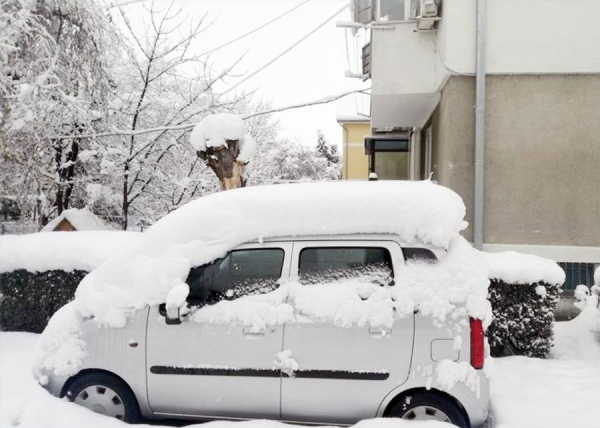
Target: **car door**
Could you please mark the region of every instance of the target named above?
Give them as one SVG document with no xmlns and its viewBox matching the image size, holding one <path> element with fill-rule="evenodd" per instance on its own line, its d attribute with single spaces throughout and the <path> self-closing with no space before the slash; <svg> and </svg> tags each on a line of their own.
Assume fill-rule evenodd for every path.
<svg viewBox="0 0 600 428">
<path fill-rule="evenodd" d="M 212 323 L 193 321 L 209 308 L 217 309 L 220 301 L 242 299 L 247 295 L 265 294 L 279 287 L 277 280 L 289 272 L 291 242 L 246 245 L 230 252 L 225 257 L 210 264 L 192 269 L 187 281 L 190 286 L 189 304 L 197 308 L 192 315 L 181 317 L 181 324 L 167 324 L 165 317 L 157 307 L 152 307 L 149 315 L 147 337 L 147 379 L 149 404 L 155 415 L 182 415 L 233 418 L 242 417 L 279 419 L 280 415 L 280 371 L 274 368 L 274 360 L 282 348 L 283 325 L 258 330 L 224 322 Z"/>
<path fill-rule="evenodd" d="M 292 376 L 282 375 L 282 418 L 287 421 L 351 424 L 365 418 L 375 417 L 379 405 L 387 393 L 407 379 L 412 355 L 414 316 L 394 320 L 391 330 L 368 327 L 339 327 L 331 323 L 315 322 L 297 313 L 296 322 L 285 324 L 284 341 L 284 350 L 289 350 L 298 368 Z M 333 272 L 335 278 L 339 278 L 344 269 L 361 269 L 384 264 L 396 270 L 404 266 L 401 248 L 395 241 L 314 241 L 310 242 L 295 242 L 291 268 L 292 275 L 297 272 L 303 288 L 314 286 L 311 275 L 324 275 L 324 279 Z M 326 280 L 324 285 L 318 285 L 325 293 Z M 344 304 L 333 299 L 331 304 Z M 302 311 L 296 306 L 296 312 Z"/>
</svg>

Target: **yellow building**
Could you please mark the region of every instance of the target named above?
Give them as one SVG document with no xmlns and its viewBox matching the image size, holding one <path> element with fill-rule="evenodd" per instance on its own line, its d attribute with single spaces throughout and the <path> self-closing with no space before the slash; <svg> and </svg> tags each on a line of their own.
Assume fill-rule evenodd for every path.
<svg viewBox="0 0 600 428">
<path fill-rule="evenodd" d="M 371 133 L 369 118 L 352 115 L 346 116 L 342 115 L 338 115 L 337 120 L 342 127 L 343 133 L 343 156 L 342 179 L 367 179 L 369 174 L 369 158 L 365 152 L 364 138 Z"/>
</svg>

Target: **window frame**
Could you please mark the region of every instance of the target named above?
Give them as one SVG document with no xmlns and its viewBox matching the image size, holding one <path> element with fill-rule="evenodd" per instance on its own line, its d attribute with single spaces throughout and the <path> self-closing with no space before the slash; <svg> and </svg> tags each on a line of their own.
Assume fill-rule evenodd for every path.
<svg viewBox="0 0 600 428">
<path fill-rule="evenodd" d="M 293 245 L 291 242 L 268 242 L 263 244 L 255 243 L 243 244 L 227 252 L 226 255 L 236 251 L 259 250 L 266 250 L 270 249 L 281 250 L 283 251 L 283 260 L 280 273 L 278 280 L 289 277 L 290 267 L 290 262 Z M 196 266 L 190 269 L 190 273 L 195 268 L 200 266 Z M 187 299 L 189 304 L 190 295 Z M 200 305 L 192 305 L 197 307 Z"/>
<path fill-rule="evenodd" d="M 365 240 L 347 239 L 334 240 L 317 240 L 295 241 L 294 243 L 291 261 L 290 277 L 295 280 L 299 280 L 299 271 L 300 255 L 302 251 L 307 248 L 346 248 L 350 247 L 367 248 L 384 248 L 388 250 L 390 255 L 392 266 L 392 274 L 394 277 L 406 266 L 400 244 L 396 241 L 381 239 L 382 240 L 373 239 Z"/>
</svg>

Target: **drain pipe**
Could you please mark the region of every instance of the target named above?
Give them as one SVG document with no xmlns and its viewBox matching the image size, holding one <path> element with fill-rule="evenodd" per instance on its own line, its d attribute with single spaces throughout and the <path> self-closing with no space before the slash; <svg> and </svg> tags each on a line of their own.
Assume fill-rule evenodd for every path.
<svg viewBox="0 0 600 428">
<path fill-rule="evenodd" d="M 484 200 L 485 132 L 485 90 L 486 68 L 485 59 L 486 25 L 485 19 L 486 11 L 486 0 L 477 0 L 476 58 L 476 94 L 475 117 L 475 161 L 474 206 L 474 228 L 473 243 L 476 249 L 482 250 L 483 246 L 484 215 Z"/>
</svg>

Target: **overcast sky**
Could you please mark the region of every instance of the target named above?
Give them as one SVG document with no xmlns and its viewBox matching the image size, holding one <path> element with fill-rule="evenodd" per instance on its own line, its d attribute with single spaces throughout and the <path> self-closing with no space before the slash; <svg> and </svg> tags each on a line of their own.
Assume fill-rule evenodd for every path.
<svg viewBox="0 0 600 428">
<path fill-rule="evenodd" d="M 272 65 L 239 87 L 246 90 L 256 90 L 255 98 L 270 100 L 275 107 L 316 99 L 367 85 L 359 80 L 343 77 L 348 65 L 344 29 L 336 28 L 335 21 L 349 21 L 350 15 L 347 7 L 342 13 Z M 217 52 L 212 55 L 215 67 L 225 67 L 248 51 L 237 69 L 239 74 L 248 74 L 259 68 L 323 22 L 346 4 L 349 0 L 312 0 L 271 25 Z M 278 16 L 305 0 L 176 0 L 186 14 L 197 19 L 208 11 L 208 21 L 217 20 L 201 37 L 197 49 L 212 49 L 249 31 Z M 316 143 L 318 129 L 322 130 L 331 143 L 341 144 L 342 136 L 341 128 L 336 121 L 336 102 L 327 105 L 310 107 L 277 114 L 281 125 L 281 134 L 311 145 Z M 132 21 L 140 21 L 142 7 L 140 2 L 123 7 Z M 358 44 L 354 47 L 353 38 L 349 36 L 350 55 L 353 71 L 357 71 L 357 54 Z M 159 0 L 158 5 L 169 4 L 168 0 Z M 149 6 L 149 0 L 144 3 Z"/>
</svg>

